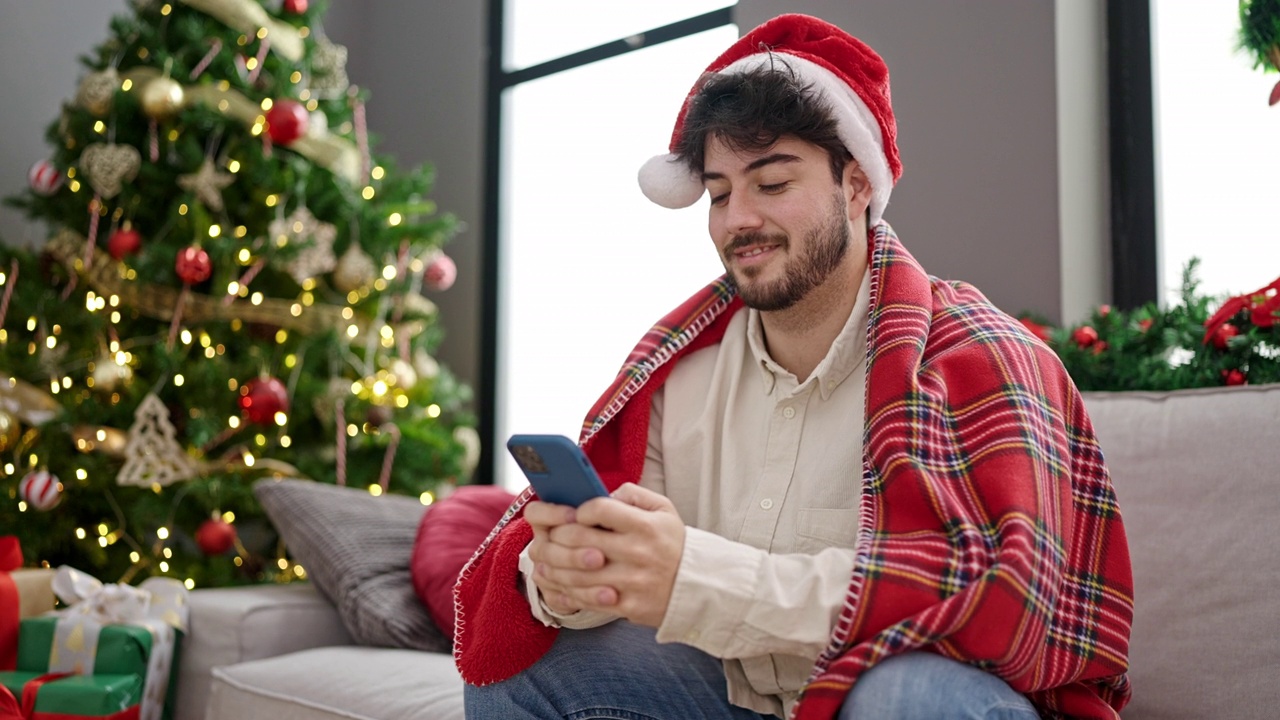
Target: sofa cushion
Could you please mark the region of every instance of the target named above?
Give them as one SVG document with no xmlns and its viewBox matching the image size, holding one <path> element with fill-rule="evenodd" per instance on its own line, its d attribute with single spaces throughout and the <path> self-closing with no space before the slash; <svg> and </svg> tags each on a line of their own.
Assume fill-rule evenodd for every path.
<svg viewBox="0 0 1280 720">
<path fill-rule="evenodd" d="M 1136 610 L 1130 652 L 1133 701 L 1122 715 L 1127 720 L 1274 717 L 1280 702 L 1280 565 L 1274 531 L 1280 511 L 1280 385 L 1153 393 L 1090 393 L 1084 397 L 1113 479 L 1126 527 L 1134 573 Z"/>
<path fill-rule="evenodd" d="M 254 485 L 255 494 L 294 558 L 304 567 L 317 589 L 335 604 L 350 635 L 358 644 L 435 651 L 448 651 L 452 639 L 440 631 L 415 593 L 410 576 L 409 563 L 416 531 L 426 508 L 417 499 L 396 495 L 374 496 L 363 489 L 302 480 L 263 480 Z"/>
<path fill-rule="evenodd" d="M 352 641 L 332 603 L 319 595 L 310 583 L 290 583 L 227 588 L 203 588 L 190 593 L 190 631 L 181 641 L 178 668 L 175 720 L 203 720 L 210 695 L 211 672 L 213 668 L 325 645 L 350 645 Z"/>
<path fill-rule="evenodd" d="M 411 575 L 417 595 L 426 605 L 436 625 L 451 635 L 454 624 L 453 587 L 463 567 L 515 499 L 515 495 L 497 486 L 465 486 L 457 489 L 446 498 L 433 504 L 421 520 L 411 560 Z"/>
<path fill-rule="evenodd" d="M 314 649 L 214 670 L 208 720 L 292 720 L 333 719 L 420 720 L 463 720 L 463 683 L 449 654 L 356 647 Z"/>
</svg>

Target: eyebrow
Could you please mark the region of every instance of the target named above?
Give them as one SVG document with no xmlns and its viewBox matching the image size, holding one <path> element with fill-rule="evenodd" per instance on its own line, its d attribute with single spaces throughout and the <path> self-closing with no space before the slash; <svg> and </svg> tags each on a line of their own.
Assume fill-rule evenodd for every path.
<svg viewBox="0 0 1280 720">
<path fill-rule="evenodd" d="M 775 153 L 757 159 L 746 166 L 745 171 L 750 172 L 770 164 L 799 162 L 803 159 L 792 154 L 782 153 Z M 704 171 L 701 176 L 703 181 L 715 179 L 725 179 L 724 174 L 720 173 Z"/>
</svg>

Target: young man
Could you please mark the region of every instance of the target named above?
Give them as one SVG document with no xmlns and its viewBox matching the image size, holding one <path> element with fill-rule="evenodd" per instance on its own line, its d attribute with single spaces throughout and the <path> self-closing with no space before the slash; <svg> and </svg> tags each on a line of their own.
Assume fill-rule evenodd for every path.
<svg viewBox="0 0 1280 720">
<path fill-rule="evenodd" d="M 958 718 L 1115 718 L 1129 697 L 1126 654 L 1133 600 L 1127 546 L 1114 495 L 1079 394 L 1052 352 L 969 286 L 928 277 L 880 219 L 900 170 L 886 67 L 871 49 L 832 25 L 790 14 L 752 30 L 711 65 L 678 116 L 669 154 L 649 162 L 639 177 L 646 196 L 667 207 L 687 206 L 709 193 L 709 233 L 728 273 L 665 318 L 647 335 L 589 417 L 582 443 L 614 495 L 573 509 L 522 498 L 465 569 L 457 588 L 456 657 L 467 686 L 468 716 L 479 718 Z"/>
</svg>

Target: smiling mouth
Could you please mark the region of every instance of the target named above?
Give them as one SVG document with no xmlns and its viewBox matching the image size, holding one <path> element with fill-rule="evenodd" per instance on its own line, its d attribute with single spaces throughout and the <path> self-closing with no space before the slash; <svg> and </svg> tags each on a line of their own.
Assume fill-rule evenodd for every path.
<svg viewBox="0 0 1280 720">
<path fill-rule="evenodd" d="M 740 258 L 750 258 L 755 257 L 778 247 L 774 245 L 769 245 L 767 246 L 758 246 L 742 251 L 735 252 L 735 255 Z"/>
</svg>

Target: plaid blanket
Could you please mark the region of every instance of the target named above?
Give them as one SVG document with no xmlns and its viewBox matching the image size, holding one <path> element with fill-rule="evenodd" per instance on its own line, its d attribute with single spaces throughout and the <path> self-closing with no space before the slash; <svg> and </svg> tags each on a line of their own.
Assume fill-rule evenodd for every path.
<svg viewBox="0 0 1280 720">
<path fill-rule="evenodd" d="M 861 673 L 892 655 L 921 649 L 954 658 L 995 674 L 1028 696 L 1046 718 L 1116 718 L 1131 694 L 1125 673 L 1133 603 L 1127 542 L 1116 499 L 1082 399 L 1054 353 L 969 285 L 928 277 L 886 224 L 880 223 L 869 244 L 871 288 L 863 467 L 846 480 L 862 483 L 861 526 L 847 602 L 793 714 L 799 720 L 832 718 Z M 740 302 L 723 278 L 684 303 L 648 332 L 584 423 L 581 441 L 609 488 L 638 479 L 644 462 L 650 398 L 682 355 L 718 342 Z M 519 514 L 532 493 L 525 491 L 464 569 L 455 590 L 455 660 L 466 682 L 479 685 L 500 681 L 528 667 L 550 647 L 557 633 L 532 618 L 517 584 L 517 556 L 533 535 Z"/>
</svg>

